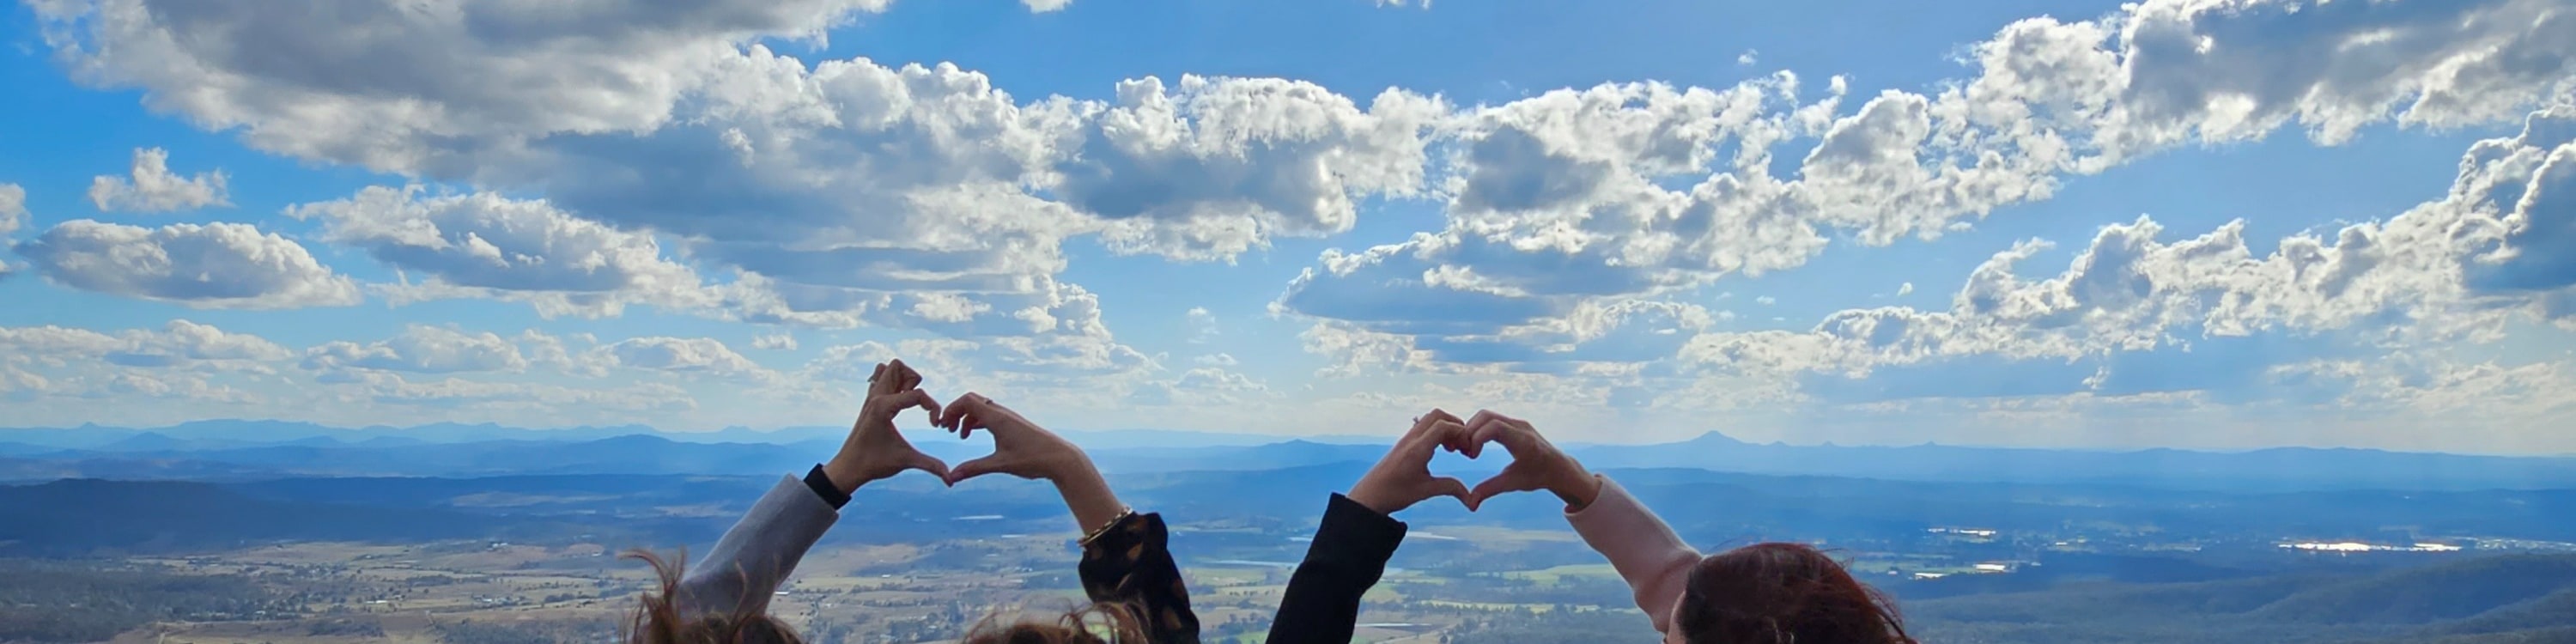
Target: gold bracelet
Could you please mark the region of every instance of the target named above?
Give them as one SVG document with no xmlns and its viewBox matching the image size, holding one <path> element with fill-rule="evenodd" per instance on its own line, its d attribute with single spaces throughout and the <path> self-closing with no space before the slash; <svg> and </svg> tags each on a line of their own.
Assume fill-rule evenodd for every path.
<svg viewBox="0 0 2576 644">
<path fill-rule="evenodd" d="M 1136 514 L 1132 507 L 1123 508 L 1121 512 L 1100 526 L 1087 532 L 1078 543 L 1082 545 L 1087 546 L 1128 518 Z"/>
</svg>

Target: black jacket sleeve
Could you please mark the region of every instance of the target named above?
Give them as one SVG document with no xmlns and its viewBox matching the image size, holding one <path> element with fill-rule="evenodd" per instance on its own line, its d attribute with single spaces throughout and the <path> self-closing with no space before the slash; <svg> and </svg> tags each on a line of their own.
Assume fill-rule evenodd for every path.
<svg viewBox="0 0 2576 644">
<path fill-rule="evenodd" d="M 1406 533 L 1407 525 L 1338 494 L 1333 494 L 1306 556 L 1290 579 L 1267 639 L 1270 644 L 1348 643 L 1353 636 L 1362 597 L 1379 580 Z"/>
<path fill-rule="evenodd" d="M 1186 587 L 1173 556 L 1168 552 L 1166 526 L 1157 514 L 1130 514 L 1085 545 L 1078 571 L 1087 594 L 1096 603 L 1124 603 L 1135 611 L 1152 642 L 1165 644 L 1198 644 L 1200 624 L 1189 603 Z"/>
</svg>

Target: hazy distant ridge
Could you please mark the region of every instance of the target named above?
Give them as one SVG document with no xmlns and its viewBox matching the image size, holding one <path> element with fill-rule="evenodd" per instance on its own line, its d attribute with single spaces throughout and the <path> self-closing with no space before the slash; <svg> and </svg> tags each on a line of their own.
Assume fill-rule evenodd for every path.
<svg viewBox="0 0 2576 644">
<path fill-rule="evenodd" d="M 283 475 L 332 476 L 486 476 L 520 474 L 757 474 L 800 470 L 831 452 L 845 429 L 824 427 L 679 433 L 624 426 L 537 430 L 491 425 L 445 424 L 347 429 L 280 421 L 204 421 L 146 429 L 95 426 L 43 429 L 0 429 L 0 480 L 35 481 L 71 477 L 140 478 L 232 478 Z M 1929 446 L 1882 447 L 1762 445 L 1746 443 L 1712 432 L 1693 440 L 1656 445 L 1596 445 L 1572 447 L 1586 463 L 1599 468 L 1685 467 L 1749 473 L 1826 475 L 1900 480 L 2139 484 L 2204 489 L 2530 489 L 2576 487 L 2576 458 L 2475 456 L 2350 449 L 2281 448 L 2243 452 L 2204 452 L 2180 450 L 2095 451 Z M 1136 473 L 1202 470 L 1253 470 L 1375 460 L 1383 448 L 1364 436 L 1311 439 L 1163 430 L 1066 432 L 1092 449 L 1106 471 Z M 912 433 L 924 450 L 947 459 L 969 458 L 986 449 L 983 438 L 961 443 L 927 430 Z M 1446 469 L 1473 471 L 1500 467 L 1498 462 L 1443 464 Z"/>
</svg>

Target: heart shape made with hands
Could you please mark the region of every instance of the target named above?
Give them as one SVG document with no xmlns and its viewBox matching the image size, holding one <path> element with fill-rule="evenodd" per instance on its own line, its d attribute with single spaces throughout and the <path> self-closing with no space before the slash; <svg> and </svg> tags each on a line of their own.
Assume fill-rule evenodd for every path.
<svg viewBox="0 0 2576 644">
<path fill-rule="evenodd" d="M 1079 447 L 1030 421 L 1016 412 L 979 393 L 968 392 L 941 408 L 933 423 L 963 439 L 970 438 L 977 431 L 984 431 L 992 437 L 994 450 L 991 454 L 961 462 L 951 467 L 943 478 L 950 487 L 968 479 L 987 474 L 1000 473 L 1027 479 L 1061 480 L 1067 474 L 1088 466 L 1088 458 Z"/>
<path fill-rule="evenodd" d="M 1595 480 L 1579 463 L 1552 444 L 1527 421 L 1488 410 L 1481 410 L 1465 424 L 1468 435 L 1465 452 L 1471 459 L 1479 456 L 1486 444 L 1499 444 L 1510 454 L 1511 460 L 1502 470 L 1471 488 L 1467 501 L 1472 511 L 1493 497 L 1512 492 L 1550 491 L 1574 506 L 1591 495 L 1582 492 Z"/>
<path fill-rule="evenodd" d="M 1452 496 L 1473 512 L 1489 499 L 1509 492 L 1551 490 L 1566 498 L 1589 475 L 1535 431 L 1529 423 L 1488 410 L 1478 412 L 1472 419 L 1462 419 L 1437 408 L 1415 419 L 1414 424 L 1381 461 L 1357 482 L 1346 497 L 1389 515 L 1433 496 Z M 1478 460 L 1488 443 L 1502 445 L 1512 458 L 1502 469 L 1471 488 L 1457 478 L 1432 475 L 1428 465 L 1441 450 Z"/>
<path fill-rule="evenodd" d="M 931 395 L 919 388 L 922 377 L 898 359 L 877 365 L 869 380 L 867 397 L 855 422 L 839 453 L 824 466 L 826 475 L 847 490 L 867 482 L 889 478 L 905 470 L 920 470 L 945 479 L 950 473 L 944 462 L 919 451 L 895 428 L 894 418 L 909 408 L 920 407 L 935 418 L 939 412 L 939 404 Z"/>
</svg>

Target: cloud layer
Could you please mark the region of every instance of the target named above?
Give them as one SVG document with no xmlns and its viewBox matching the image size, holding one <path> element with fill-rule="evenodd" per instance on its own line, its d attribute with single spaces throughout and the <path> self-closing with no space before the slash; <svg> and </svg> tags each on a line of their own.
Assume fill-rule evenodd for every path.
<svg viewBox="0 0 2576 644">
<path fill-rule="evenodd" d="M 1404 87 L 1348 96 L 1300 79 L 1182 76 L 1119 81 L 1100 99 L 1014 95 L 973 69 L 782 55 L 889 7 L 885 0 L 722 1 L 681 6 L 470 0 L 433 7 L 365 0 L 322 13 L 251 3 L 61 0 L 33 4 L 46 43 L 80 83 L 139 91 L 153 110 L 287 159 L 373 170 L 381 184 L 284 207 L 284 224 L 61 222 L 9 247 L 50 285 L 197 308 L 279 309 L 381 302 L 418 311 L 472 299 L 519 303 L 548 319 L 671 316 L 688 328 L 766 327 L 731 335 L 649 332 L 610 340 L 414 323 L 397 334 L 210 359 L 135 337 L 19 329 L 88 348 L 0 373 L 10 391 L 138 392 L 240 402 L 261 389 L 237 371 L 181 369 L 168 381 L 137 369 L 226 362 L 313 380 L 338 400 L 532 410 L 555 404 L 694 411 L 702 397 L 820 399 L 876 361 L 896 356 L 1070 405 L 1273 405 L 1292 396 L 1329 397 L 1353 411 L 1464 398 L 1626 413 L 1873 411 L 1914 405 L 2018 417 L 2262 404 L 2441 411 L 2484 396 L 2525 416 L 2563 410 L 2544 390 L 2570 374 L 2559 362 L 2461 359 L 2453 349 L 2576 329 L 2576 148 L 2576 18 L 2560 0 L 2142 0 L 2094 20 L 2022 19 L 1960 49 L 1961 77 L 1926 87 L 1855 92 L 1849 79 L 1777 72 L 1723 88 L 1619 81 L 1470 106 Z M 2368 133 L 2503 128 L 2524 127 L 2468 149 L 2450 192 L 2405 212 L 2347 213 L 2354 221 L 2278 239 L 2249 240 L 2246 221 L 2192 230 L 2122 213 L 2054 268 L 2052 240 L 1992 248 L 1946 305 L 1833 311 L 1803 330 L 1740 325 L 1717 290 L 1805 266 L 1822 254 L 1938 240 L 2007 207 L 2053 198 L 2065 182 L 2159 155 L 2288 135 L 2335 147 Z M 1438 216 L 1426 229 L 1321 252 L 1258 311 L 1192 302 L 1144 317 L 1158 336 L 1112 333 L 1097 287 L 1068 278 L 1068 247 L 1215 270 L 1299 239 L 1343 239 L 1394 202 Z M 172 171 L 164 149 L 142 148 L 125 176 L 97 176 L 87 196 L 100 212 L 168 212 L 230 205 L 222 170 Z M 0 237 L 28 221 L 23 189 L 0 183 Z M 1301 349 L 1326 378 L 1292 387 L 1276 354 Z M 363 286 L 297 242 L 391 274 Z M 1263 352 L 1261 328 L 1301 327 L 1295 347 Z M 1068 2 L 1027 0 L 1031 12 L 1065 11 Z"/>
</svg>

